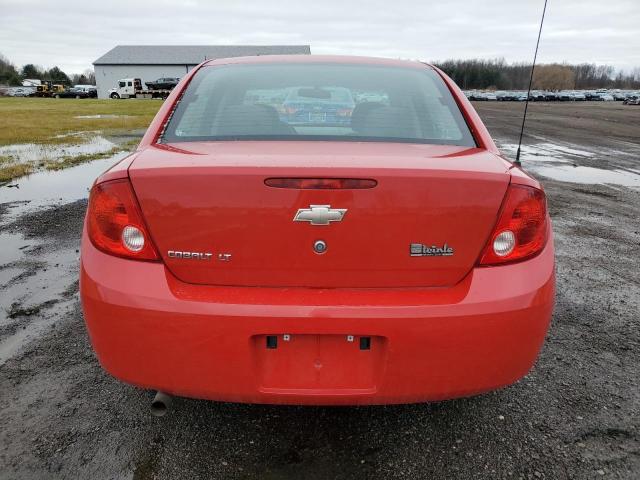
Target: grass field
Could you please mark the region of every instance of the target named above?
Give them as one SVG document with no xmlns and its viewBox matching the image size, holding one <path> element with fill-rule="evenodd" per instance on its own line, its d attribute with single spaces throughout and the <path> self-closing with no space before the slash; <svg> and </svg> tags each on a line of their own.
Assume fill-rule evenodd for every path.
<svg viewBox="0 0 640 480">
<path fill-rule="evenodd" d="M 0 145 L 6 145 L 24 143 L 55 143 L 62 144 L 75 142 L 74 134 L 89 131 L 100 131 L 105 133 L 146 128 L 161 105 L 159 100 L 133 100 L 63 99 L 30 98 L 0 97 Z M 97 115 L 111 115 L 114 117 L 100 118 L 78 118 Z"/>
<path fill-rule="evenodd" d="M 138 143 L 135 139 L 118 145 L 112 148 L 73 154 L 66 153 L 65 147 L 81 145 L 89 142 L 96 137 L 122 136 L 137 130 L 145 129 L 149 124 L 162 103 L 156 100 L 49 99 L 41 98 L 22 98 L 0 97 L 0 182 L 6 182 L 42 168 L 56 170 L 94 159 L 112 155 L 117 152 L 133 148 Z M 27 149 L 31 149 L 33 153 L 25 160 L 22 154 Z"/>
</svg>

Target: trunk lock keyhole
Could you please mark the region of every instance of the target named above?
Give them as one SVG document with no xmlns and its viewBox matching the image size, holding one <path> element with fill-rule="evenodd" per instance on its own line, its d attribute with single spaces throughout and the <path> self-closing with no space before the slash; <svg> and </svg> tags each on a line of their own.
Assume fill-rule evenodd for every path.
<svg viewBox="0 0 640 480">
<path fill-rule="evenodd" d="M 322 240 L 317 240 L 316 242 L 315 240 L 313 247 L 314 251 L 318 254 L 322 254 L 326 252 L 327 248 L 326 242 Z"/>
</svg>

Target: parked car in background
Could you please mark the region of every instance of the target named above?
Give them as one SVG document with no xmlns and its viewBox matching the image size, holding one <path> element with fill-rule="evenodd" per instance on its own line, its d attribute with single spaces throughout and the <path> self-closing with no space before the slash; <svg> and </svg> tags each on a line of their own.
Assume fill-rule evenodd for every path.
<svg viewBox="0 0 640 480">
<path fill-rule="evenodd" d="M 76 85 L 72 88 L 82 90 L 86 92 L 87 92 L 88 96 L 92 98 L 97 98 L 97 87 L 93 85 Z"/>
<path fill-rule="evenodd" d="M 488 101 L 488 100 L 482 92 L 472 92 L 470 96 L 469 97 L 470 100 L 475 101 Z"/>
<path fill-rule="evenodd" d="M 479 92 L 475 91 L 468 98 L 475 101 L 495 101 L 499 100 L 501 95 L 504 92 L 497 92 L 487 91 Z"/>
<path fill-rule="evenodd" d="M 624 105 L 640 105 L 640 95 L 631 95 L 626 98 L 623 102 Z"/>
<path fill-rule="evenodd" d="M 5 95 L 15 97 L 26 97 L 31 96 L 35 92 L 35 88 L 21 87 L 11 87 L 6 89 Z"/>
<path fill-rule="evenodd" d="M 497 99 L 500 101 L 513 101 L 517 98 L 514 91 L 504 91 L 497 95 Z"/>
<path fill-rule="evenodd" d="M 57 92 L 53 94 L 53 98 L 74 98 L 78 99 L 89 98 L 89 94 L 86 90 L 82 89 L 75 88 L 71 88 L 61 92 Z"/>
<path fill-rule="evenodd" d="M 179 82 L 180 78 L 167 77 L 163 77 L 165 78 L 160 78 L 154 81 L 149 82 L 145 82 L 146 87 L 151 90 L 158 89 L 167 89 L 169 90 L 174 88 Z"/>
<path fill-rule="evenodd" d="M 545 99 L 545 92 L 541 91 L 532 91 L 529 98 L 532 101 L 544 101 Z"/>
<path fill-rule="evenodd" d="M 280 116 L 283 121 L 289 124 L 313 124 L 317 123 L 339 125 L 349 125 L 351 121 L 351 116 L 355 107 L 355 102 L 349 89 L 342 87 L 326 87 L 320 88 L 303 86 L 292 88 L 282 106 Z"/>
<path fill-rule="evenodd" d="M 360 94 L 357 98 L 357 103 L 370 102 L 377 102 L 381 103 L 388 104 L 388 97 L 385 93 L 379 92 L 367 92 Z"/>
<path fill-rule="evenodd" d="M 599 90 L 565 90 L 557 92 L 537 90 L 532 90 L 529 97 L 529 101 L 605 101 L 624 100 L 633 92 L 617 90 L 619 91 L 601 89 Z M 502 90 L 494 92 L 488 92 L 476 90 L 469 90 L 464 92 L 465 96 L 470 100 L 475 101 L 484 101 L 496 99 L 500 101 L 526 101 L 528 92 L 515 90 Z"/>
</svg>

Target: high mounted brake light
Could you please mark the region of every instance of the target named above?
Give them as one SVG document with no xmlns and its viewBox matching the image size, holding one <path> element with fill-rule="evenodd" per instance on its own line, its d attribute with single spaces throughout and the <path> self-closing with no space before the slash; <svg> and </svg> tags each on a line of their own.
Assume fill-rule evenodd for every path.
<svg viewBox="0 0 640 480">
<path fill-rule="evenodd" d="M 546 199 L 543 191 L 532 187 L 517 185 L 510 185 L 497 223 L 484 249 L 479 263 L 481 266 L 496 265 L 525 260 L 538 254 L 546 244 L 548 233 L 548 225 Z"/>
<path fill-rule="evenodd" d="M 88 236 L 95 247 L 106 253 L 126 258 L 153 261 L 157 261 L 159 257 L 149 235 L 137 201 L 128 179 L 120 179 L 94 185 L 90 194 L 87 221 Z"/>
<path fill-rule="evenodd" d="M 278 188 L 305 189 L 364 189 L 373 188 L 377 185 L 377 181 L 372 179 L 335 178 L 269 178 L 264 181 L 267 186 Z"/>
</svg>

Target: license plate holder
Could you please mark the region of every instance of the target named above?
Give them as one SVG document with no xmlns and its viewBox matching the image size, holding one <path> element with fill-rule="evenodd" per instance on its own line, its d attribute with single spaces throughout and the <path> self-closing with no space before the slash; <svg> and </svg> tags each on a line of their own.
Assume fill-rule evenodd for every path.
<svg viewBox="0 0 640 480">
<path fill-rule="evenodd" d="M 279 334 L 277 335 L 258 335 L 253 337 L 253 346 L 256 368 L 259 373 L 260 387 L 263 391 L 286 390 L 355 390 L 375 391 L 383 368 L 386 351 L 386 338 L 377 336 L 371 336 L 320 334 Z"/>
</svg>

